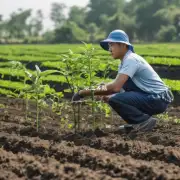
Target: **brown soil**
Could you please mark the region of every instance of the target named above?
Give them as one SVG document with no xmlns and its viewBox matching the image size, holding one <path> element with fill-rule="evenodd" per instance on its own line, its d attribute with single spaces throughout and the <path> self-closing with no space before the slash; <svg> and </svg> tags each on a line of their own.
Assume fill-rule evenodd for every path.
<svg viewBox="0 0 180 180">
<path fill-rule="evenodd" d="M 156 180 L 176 179 L 180 179 L 180 125 L 173 122 L 166 122 L 160 121 L 155 129 L 150 133 L 135 135 L 129 135 L 114 129 L 109 130 L 109 131 L 97 129 L 95 131 L 89 130 L 84 130 L 81 132 L 75 134 L 72 130 L 65 130 L 60 128 L 58 119 L 50 118 L 43 122 L 38 132 L 32 122 L 24 120 L 24 114 L 17 114 L 16 110 L 10 113 L 0 110 L 0 180 L 55 180 L 64 179 L 62 180 L 87 179 L 95 179 L 99 180 L 118 179 L 147 180 L 158 179 Z M 175 109 L 168 109 L 171 111 L 176 112 Z"/>
</svg>

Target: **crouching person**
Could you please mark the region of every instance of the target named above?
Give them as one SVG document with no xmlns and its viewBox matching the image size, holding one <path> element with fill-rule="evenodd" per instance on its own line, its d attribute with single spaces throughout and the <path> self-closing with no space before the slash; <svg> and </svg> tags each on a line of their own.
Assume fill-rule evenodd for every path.
<svg viewBox="0 0 180 180">
<path fill-rule="evenodd" d="M 120 30 L 114 30 L 109 34 L 108 38 L 100 42 L 101 47 L 105 50 L 110 52 L 114 59 L 120 59 L 121 62 L 118 69 L 118 73 L 114 81 L 109 83 L 105 84 L 105 88 L 95 90 L 93 94 L 103 96 L 104 101 L 106 101 L 128 124 L 120 127 L 123 128 L 132 127 L 132 130 L 137 131 L 145 132 L 150 131 L 155 127 L 157 119 L 151 116 L 162 113 L 166 110 L 168 106 L 173 100 L 173 96 L 171 92 L 161 79 L 157 73 L 153 69 L 145 60 L 145 59 L 135 53 L 132 45 L 130 44 L 128 36 L 124 31 Z M 77 101 L 86 96 L 91 95 L 91 90 L 82 90 L 73 95 L 72 101 Z"/>
</svg>

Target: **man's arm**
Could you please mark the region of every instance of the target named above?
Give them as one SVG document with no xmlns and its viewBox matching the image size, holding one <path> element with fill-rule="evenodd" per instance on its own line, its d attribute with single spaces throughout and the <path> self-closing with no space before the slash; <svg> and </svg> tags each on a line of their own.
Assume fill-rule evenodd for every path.
<svg viewBox="0 0 180 180">
<path fill-rule="evenodd" d="M 116 77 L 116 79 L 114 81 L 103 86 L 103 88 L 101 89 L 98 88 L 94 90 L 94 95 L 110 95 L 112 94 L 120 91 L 126 81 L 128 80 L 129 76 L 125 74 L 118 74 Z M 79 94 L 85 96 L 90 96 L 92 92 L 92 90 L 81 90 L 80 89 Z"/>
</svg>

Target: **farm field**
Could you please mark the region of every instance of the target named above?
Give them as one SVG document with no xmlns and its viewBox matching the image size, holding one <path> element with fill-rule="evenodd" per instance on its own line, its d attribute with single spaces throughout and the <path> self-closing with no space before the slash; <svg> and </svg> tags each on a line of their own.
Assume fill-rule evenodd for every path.
<svg viewBox="0 0 180 180">
<path fill-rule="evenodd" d="M 129 179 L 136 180 L 150 180 L 155 179 L 159 180 L 180 179 L 180 94 L 180 77 L 179 73 L 180 65 L 180 44 L 154 44 L 138 45 L 135 46 L 136 52 L 142 55 L 153 67 L 160 75 L 173 92 L 175 97 L 175 103 L 163 114 L 158 116 L 159 120 L 157 126 L 152 132 L 143 134 L 134 134 L 119 130 L 118 126 L 125 123 L 118 115 L 104 104 L 100 102 L 96 103 L 87 101 L 77 104 L 71 104 L 70 100 L 73 91 L 83 87 L 91 87 L 98 83 L 112 80 L 115 76 L 117 72 L 118 60 L 113 60 L 108 53 L 103 51 L 95 44 L 95 52 L 90 45 L 85 49 L 79 48 L 80 45 L 24 45 L 0 46 L 0 148 L 0 180 L 7 180 L 11 179 L 18 180 L 57 180 L 61 179 L 68 180 L 81 179 L 108 180 L 112 179 L 123 180 Z M 68 52 L 69 48 L 73 52 Z"/>
<path fill-rule="evenodd" d="M 9 101 L 11 110 L 8 114 L 1 110 L 0 119 L 1 126 L 0 127 L 0 144 L 2 148 L 0 150 L 0 166 L 3 173 L 0 173 L 0 179 L 54 179 L 127 179 L 180 179 L 180 126 L 174 122 L 159 121 L 158 125 L 151 133 L 143 134 L 137 136 L 128 134 L 114 129 L 108 131 L 104 129 L 88 130 L 83 130 L 79 133 L 60 127 L 59 119 L 46 116 L 47 120 L 43 119 L 43 122 L 37 133 L 33 121 L 25 121 L 23 113 L 25 112 L 19 109 L 15 111 L 14 107 L 21 104 L 16 101 Z M 113 120 L 118 124 L 118 122 L 124 123 L 117 117 Z M 29 109 L 32 113 L 34 109 Z M 67 110 L 66 110 L 69 114 L 71 113 Z"/>
</svg>

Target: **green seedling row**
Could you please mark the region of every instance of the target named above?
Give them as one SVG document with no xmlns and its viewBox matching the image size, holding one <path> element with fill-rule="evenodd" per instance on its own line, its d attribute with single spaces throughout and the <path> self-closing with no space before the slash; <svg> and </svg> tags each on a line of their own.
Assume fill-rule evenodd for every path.
<svg viewBox="0 0 180 180">
<path fill-rule="evenodd" d="M 174 80 L 164 79 L 162 80 L 166 83 L 165 84 L 169 86 L 171 90 L 176 91 L 180 91 L 180 81 L 178 80 Z"/>
<path fill-rule="evenodd" d="M 26 55 L 20 56 L 8 55 L 0 55 L 0 60 L 7 61 L 11 61 L 30 62 L 42 62 L 42 66 L 54 68 L 58 67 L 56 65 L 57 63 L 61 63 L 61 61 L 63 57 L 63 55 L 58 55 L 43 57 L 45 56 L 32 56 Z M 150 64 L 154 65 L 162 65 L 175 66 L 179 66 L 180 64 L 180 58 L 176 58 L 158 57 L 152 57 L 148 56 L 143 58 Z M 113 60 L 111 56 L 109 55 L 105 55 L 107 56 L 95 56 L 93 57 L 93 61 L 97 61 L 102 64 L 105 63 L 113 62 L 114 66 L 114 67 L 119 65 L 121 61 L 117 60 Z M 0 62 L 0 67 L 4 67 L 7 65 L 8 68 L 9 64 L 9 63 L 4 62 Z"/>
<path fill-rule="evenodd" d="M 56 61 L 60 59 L 60 56 L 56 55 L 58 56 L 53 57 L 49 57 L 48 56 L 46 57 L 45 57 L 41 56 L 43 57 L 31 56 L 26 55 L 22 56 L 18 56 L 8 55 L 9 56 L 4 55 L 0 55 L 0 60 L 6 61 L 4 60 L 11 61 L 21 61 L 19 62 L 23 61 L 27 62 L 31 62 L 35 61 L 33 62 L 46 61 Z"/>
<path fill-rule="evenodd" d="M 70 49 L 75 52 L 82 52 L 82 49 L 83 45 L 81 44 L 60 44 L 56 45 L 1 45 L 0 48 L 0 54 L 10 55 L 17 54 L 25 54 L 25 52 L 35 54 L 37 53 L 39 56 L 39 53 L 46 54 L 52 54 L 67 53 L 69 49 Z M 136 53 L 141 54 L 152 55 L 169 56 L 173 56 L 180 57 L 180 44 L 176 43 L 166 44 L 134 44 L 134 48 Z M 95 53 L 106 55 L 109 53 L 103 50 L 102 50 L 98 44 L 94 45 L 94 46 L 96 49 Z"/>
<path fill-rule="evenodd" d="M 17 90 L 23 90 L 21 89 L 26 88 L 31 87 L 27 84 L 25 84 L 20 82 L 16 82 L 5 80 L 0 80 L 0 86 L 5 88 Z"/>
<path fill-rule="evenodd" d="M 1 95 L 10 96 L 17 97 L 19 95 L 15 93 L 10 90 L 5 89 L 1 88 L 0 89 L 0 93 Z"/>
<path fill-rule="evenodd" d="M 11 89 L 15 89 L 20 90 L 24 88 L 24 87 L 23 83 L 19 82 L 16 82 L 4 80 L 0 80 L 0 86 L 3 87 Z M 65 83 L 67 82 L 66 78 L 62 75 L 49 75 L 45 77 L 41 80 L 48 82 L 52 81 L 56 83 Z M 163 80 L 166 84 L 166 85 L 170 87 L 170 89 L 174 90 L 175 91 L 180 91 L 180 82 L 179 80 L 175 80 L 163 79 Z M 101 81 L 108 82 L 112 80 L 108 78 L 104 79 L 97 77 L 93 80 L 97 83 L 103 82 Z M 14 71 L 14 76 L 25 77 L 25 74 L 21 71 L 16 71 L 16 74 Z M 85 80 L 83 78 L 79 78 L 79 83 L 82 83 L 80 82 Z M 7 70 L 4 74 L 8 73 L 8 71 Z M 0 73 L 2 70 L 3 69 L 0 69 Z M 9 73 L 8 75 L 10 75 Z"/>
</svg>

